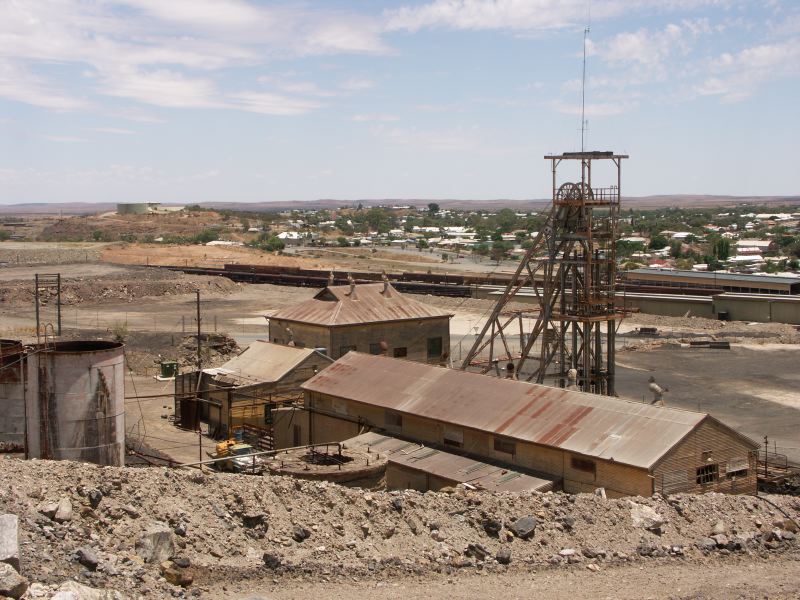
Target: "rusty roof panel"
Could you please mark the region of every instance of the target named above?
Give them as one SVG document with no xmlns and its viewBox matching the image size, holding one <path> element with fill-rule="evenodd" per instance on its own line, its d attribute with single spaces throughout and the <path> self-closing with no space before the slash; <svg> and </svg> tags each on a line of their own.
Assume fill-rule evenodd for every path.
<svg viewBox="0 0 800 600">
<path fill-rule="evenodd" d="M 554 481 L 543 477 L 534 476 L 505 467 L 494 465 L 433 448 L 373 432 L 369 432 L 342 442 L 345 448 L 371 446 L 375 452 L 387 454 L 389 463 L 427 473 L 457 483 L 465 483 L 483 490 L 519 492 L 548 491 L 553 489 Z"/>
<path fill-rule="evenodd" d="M 521 440 L 648 469 L 707 416 L 702 413 L 629 401 L 620 399 L 487 376 L 386 357 L 350 352 L 327 369 L 302 385 L 305 389 Z"/>
<path fill-rule="evenodd" d="M 270 319 L 309 323 L 326 326 L 337 326 L 352 325 L 364 323 L 439 318 L 449 318 L 453 314 L 399 293 L 389 283 L 385 292 L 383 282 L 374 284 L 359 284 L 355 286 L 355 293 L 350 294 L 350 286 L 330 286 L 322 290 L 312 299 L 293 306 L 282 309 L 271 315 Z"/>
</svg>

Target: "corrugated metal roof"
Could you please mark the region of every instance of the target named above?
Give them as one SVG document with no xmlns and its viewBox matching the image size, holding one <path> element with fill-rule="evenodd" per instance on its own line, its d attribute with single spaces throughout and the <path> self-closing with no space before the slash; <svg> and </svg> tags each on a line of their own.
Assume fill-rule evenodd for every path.
<svg viewBox="0 0 800 600">
<path fill-rule="evenodd" d="M 494 465 L 393 437 L 370 432 L 342 442 L 345 448 L 351 448 L 367 446 L 373 448 L 375 452 L 388 454 L 388 462 L 423 472 L 458 483 L 467 483 L 481 489 L 492 491 L 509 491 L 513 492 L 548 491 L 553 489 L 554 484 L 553 480 L 529 475 L 504 467 Z"/>
<path fill-rule="evenodd" d="M 262 340 L 252 342 L 246 350 L 220 367 L 204 371 L 215 376 L 215 381 L 224 385 L 244 386 L 260 383 L 271 383 L 279 381 L 315 352 L 309 348 L 300 348 L 270 343 Z M 331 359 L 319 354 L 320 361 L 327 365 Z"/>
<path fill-rule="evenodd" d="M 685 277 L 707 279 L 714 279 L 720 282 L 738 282 L 784 284 L 788 285 L 800 282 L 800 278 L 795 277 L 791 277 L 763 275 L 753 275 L 730 273 L 720 273 L 696 271 L 663 269 L 645 268 L 641 268 L 631 270 L 626 272 L 625 277 L 633 279 L 637 274 L 648 275 L 656 275 L 664 278 Z"/>
<path fill-rule="evenodd" d="M 268 318 L 330 326 L 352 325 L 364 323 L 451 317 L 451 313 L 423 303 L 406 295 L 401 294 L 389 284 L 385 294 L 383 282 L 373 284 L 356 284 L 354 294 L 350 293 L 350 286 L 330 286 L 320 291 L 313 299 L 278 311 Z"/>
<path fill-rule="evenodd" d="M 379 356 L 350 352 L 300 387 L 305 389 L 512 438 L 648 469 L 708 415 L 666 407 L 655 407 L 648 404 L 483 375 Z"/>
</svg>

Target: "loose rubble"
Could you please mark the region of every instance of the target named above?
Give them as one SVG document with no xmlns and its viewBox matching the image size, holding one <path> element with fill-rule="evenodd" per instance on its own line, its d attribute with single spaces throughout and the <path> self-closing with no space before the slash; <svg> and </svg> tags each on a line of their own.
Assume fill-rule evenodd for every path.
<svg viewBox="0 0 800 600">
<path fill-rule="evenodd" d="M 611 500 L 594 494 L 488 494 L 458 488 L 439 493 L 369 491 L 322 482 L 298 481 L 282 477 L 256 477 L 159 468 L 129 469 L 61 462 L 0 460 L 3 481 L 14 482 L 0 490 L 0 512 L 19 517 L 20 572 L 5 562 L 1 580 L 11 598 L 28 581 L 47 598 L 67 582 L 104 590 L 102 598 L 201 594 L 222 577 L 240 580 L 280 577 L 337 579 L 454 573 L 467 569 L 495 572 L 576 566 L 593 571 L 609 564 L 653 560 L 724 560 L 726 556 L 798 558 L 796 531 L 800 499 L 770 495 L 770 503 L 754 497 L 713 494 Z"/>
</svg>

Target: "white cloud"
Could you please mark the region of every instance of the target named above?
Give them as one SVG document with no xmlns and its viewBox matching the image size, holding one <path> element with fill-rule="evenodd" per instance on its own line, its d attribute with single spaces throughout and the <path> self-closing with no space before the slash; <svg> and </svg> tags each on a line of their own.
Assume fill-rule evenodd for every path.
<svg viewBox="0 0 800 600">
<path fill-rule="evenodd" d="M 587 3 L 583 0 L 565 0 L 557 3 L 550 0 L 436 0 L 430 3 L 413 7 L 404 7 L 387 12 L 387 29 L 392 30 L 402 30 L 415 31 L 425 28 L 446 27 L 456 29 L 501 29 L 520 30 L 561 28 L 571 25 L 587 17 Z M 605 9 L 601 7 L 600 12 L 605 13 Z"/>
<path fill-rule="evenodd" d="M 631 100 L 621 100 L 612 102 L 590 103 L 586 104 L 585 109 L 585 115 L 587 118 L 594 117 L 605 117 L 621 115 L 633 110 L 638 106 L 638 102 Z M 550 106 L 559 113 L 576 116 L 580 116 L 583 112 L 580 103 L 566 103 L 562 101 L 553 101 Z"/>
<path fill-rule="evenodd" d="M 245 91 L 228 95 L 231 105 L 250 112 L 271 115 L 287 116 L 307 113 L 322 106 L 319 102 L 287 97 L 276 94 L 261 92 L 249 92 Z"/>
<path fill-rule="evenodd" d="M 59 90 L 27 69 L 10 61 L 0 60 L 0 97 L 44 108 L 65 111 L 89 108 L 89 103 L 83 99 Z"/>
<path fill-rule="evenodd" d="M 392 122 L 400 120 L 397 116 L 388 114 L 356 114 L 351 117 L 351 121 L 358 122 Z"/>
<path fill-rule="evenodd" d="M 447 28 L 465 30 L 503 29 L 514 31 L 542 31 L 565 28 L 584 27 L 589 20 L 589 8 L 592 21 L 601 21 L 642 11 L 685 11 L 703 7 L 729 4 L 731 0 L 596 0 L 590 3 L 584 0 L 435 0 L 426 4 L 403 7 L 387 11 L 385 15 L 387 30 L 405 30 L 414 32 L 426 28 Z"/>
<path fill-rule="evenodd" d="M 166 107 L 239 107 L 241 103 L 227 101 L 225 73 L 228 69 L 262 65 L 273 59 L 315 55 L 380 53 L 388 51 L 381 39 L 378 19 L 342 10 L 315 9 L 292 4 L 269 6 L 246 0 L 106 0 L 97 3 L 79 0 L 39 0 L 35 2 L 0 2 L 0 96 L 45 108 L 64 110 L 87 109 L 104 110 L 96 94 L 126 98 L 150 105 Z M 326 91 L 308 86 L 306 90 L 284 91 L 311 96 L 327 96 Z M 69 81 L 69 89 L 60 90 L 56 82 Z M 39 65 L 48 67 L 35 76 Z M 114 107 L 105 107 L 106 114 Z"/>
<path fill-rule="evenodd" d="M 224 105 L 216 98 L 217 92 L 212 81 L 207 79 L 190 78 L 176 72 L 164 69 L 148 72 L 124 68 L 106 76 L 100 88 L 101 93 L 136 100 L 140 102 L 164 107 L 203 108 L 219 108 Z"/>
<path fill-rule="evenodd" d="M 349 91 L 359 91 L 369 89 L 375 86 L 375 82 L 365 79 L 355 78 L 351 78 L 338 85 L 342 90 Z"/>
<path fill-rule="evenodd" d="M 449 151 L 470 150 L 480 146 L 480 140 L 476 129 L 459 127 L 443 130 L 424 130 L 414 127 L 409 128 L 397 127 L 389 127 L 382 125 L 375 125 L 372 130 L 373 134 L 390 144 L 404 146 L 412 146 L 422 151 L 428 150 Z"/>
<path fill-rule="evenodd" d="M 602 45 L 597 51 L 603 60 L 619 62 L 636 63 L 649 67 L 661 66 L 662 62 L 675 52 L 682 52 L 686 50 L 687 46 L 682 28 L 674 24 L 668 24 L 663 31 L 650 31 L 646 29 L 641 29 L 635 32 L 627 32 L 616 35 L 608 42 Z"/>
<path fill-rule="evenodd" d="M 220 27 L 239 27 L 250 26 L 255 21 L 261 20 L 263 15 L 257 8 L 237 0 L 118 0 L 118 4 L 138 9 L 158 19 L 185 25 Z"/>
<path fill-rule="evenodd" d="M 736 53 L 723 53 L 708 64 L 709 76 L 693 88 L 694 93 L 701 95 L 715 95 L 727 102 L 736 102 L 748 98 L 767 82 L 800 74 L 800 37 L 777 43 L 759 45 L 743 49 Z"/>
<path fill-rule="evenodd" d="M 96 132 L 109 134 L 116 135 L 136 135 L 138 132 L 131 130 L 122 128 L 102 127 L 91 129 Z"/>
<path fill-rule="evenodd" d="M 43 138 L 49 141 L 60 143 L 79 143 L 86 142 L 86 139 L 74 136 L 43 135 Z"/>
</svg>

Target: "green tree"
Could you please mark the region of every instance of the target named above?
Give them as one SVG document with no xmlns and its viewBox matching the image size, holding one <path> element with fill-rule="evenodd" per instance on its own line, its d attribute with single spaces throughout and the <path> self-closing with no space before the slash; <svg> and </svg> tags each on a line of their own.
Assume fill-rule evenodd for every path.
<svg viewBox="0 0 800 600">
<path fill-rule="evenodd" d="M 214 241 L 219 239 L 219 233 L 217 229 L 208 228 L 210 229 L 205 229 L 193 238 L 194 243 L 201 244 L 205 244 L 209 242 Z"/>
<path fill-rule="evenodd" d="M 9 239 L 11 235 L 12 234 L 8 231 L 4 229 L 0 229 L 0 241 L 4 241 Z"/>
<path fill-rule="evenodd" d="M 440 206 L 436 203 L 430 203 L 426 206 L 428 207 L 428 212 L 432 215 L 434 215 L 440 211 Z"/>
<path fill-rule="evenodd" d="M 420 250 L 429 248 L 429 242 L 425 239 L 423 238 L 419 240 L 418 241 L 417 245 Z"/>
<path fill-rule="evenodd" d="M 512 231 L 515 227 L 517 220 L 516 214 L 512 209 L 504 208 L 499 211 L 496 218 L 497 224 L 501 232 L 508 233 Z"/>
<path fill-rule="evenodd" d="M 713 236 L 710 241 L 710 249 L 713 256 L 717 259 L 723 261 L 727 260 L 730 256 L 730 246 L 731 248 L 730 240 L 721 236 Z"/>
<path fill-rule="evenodd" d="M 631 256 L 635 252 L 643 251 L 644 247 L 643 243 L 620 240 L 618 240 L 616 246 L 616 252 L 619 257 L 627 257 Z"/>
<path fill-rule="evenodd" d="M 499 263 L 502 259 L 506 257 L 514 245 L 509 242 L 500 241 L 496 241 L 492 244 L 491 253 L 491 258 Z"/>
<path fill-rule="evenodd" d="M 350 245 L 347 239 L 343 236 L 339 236 L 336 241 L 337 241 L 338 246 L 343 247 L 347 247 Z"/>
<path fill-rule="evenodd" d="M 267 240 L 263 248 L 271 252 L 276 251 L 280 251 L 285 248 L 285 244 L 283 240 L 272 234 Z"/>
<path fill-rule="evenodd" d="M 669 243 L 668 239 L 664 236 L 659 234 L 652 237 L 649 246 L 650 249 L 655 250 L 659 250 L 665 248 Z"/>
<path fill-rule="evenodd" d="M 484 242 L 480 242 L 474 246 L 472 252 L 480 256 L 486 256 L 490 253 L 489 245 Z"/>
</svg>

